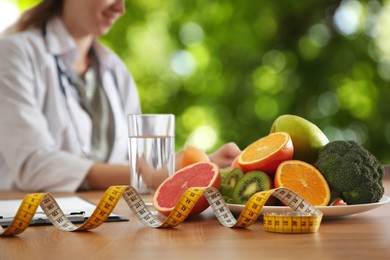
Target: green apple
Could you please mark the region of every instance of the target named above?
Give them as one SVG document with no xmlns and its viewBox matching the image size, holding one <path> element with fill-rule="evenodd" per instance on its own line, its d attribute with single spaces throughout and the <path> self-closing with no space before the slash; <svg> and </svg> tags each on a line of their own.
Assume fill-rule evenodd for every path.
<svg viewBox="0 0 390 260">
<path fill-rule="evenodd" d="M 286 114 L 278 117 L 274 122 L 271 127 L 270 133 L 277 132 L 285 132 L 289 134 L 292 140 L 294 148 L 294 154 L 293 158 L 297 160 L 301 160 L 313 164 L 317 160 L 318 154 L 319 149 L 329 142 L 328 138 L 326 136 L 316 125 L 309 121 L 301 117 L 294 115 L 290 115 Z"/>
</svg>

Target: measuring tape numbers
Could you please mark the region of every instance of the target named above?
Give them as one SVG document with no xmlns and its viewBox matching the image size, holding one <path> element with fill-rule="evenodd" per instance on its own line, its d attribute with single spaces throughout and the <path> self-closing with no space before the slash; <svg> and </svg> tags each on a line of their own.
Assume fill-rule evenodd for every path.
<svg viewBox="0 0 390 260">
<path fill-rule="evenodd" d="M 27 194 L 24 198 L 11 224 L 6 228 L 0 227 L 0 236 L 8 236 L 20 234 L 28 227 L 39 206 L 40 206 L 51 223 L 60 230 L 67 231 L 84 231 L 96 228 L 105 222 L 108 217 L 112 213 L 120 198 L 123 197 L 133 213 L 144 226 L 155 228 L 172 228 L 177 226 L 185 220 L 198 200 L 202 195 L 206 198 L 219 222 L 225 227 L 234 228 L 244 228 L 253 224 L 259 217 L 263 207 L 270 196 L 274 196 L 291 208 L 292 212 L 270 213 L 263 214 L 263 225 L 265 231 L 283 233 L 302 233 L 317 232 L 320 226 L 323 213 L 311 205 L 296 193 L 286 188 L 280 188 L 259 192 L 253 195 L 245 205 L 237 220 L 233 215 L 228 207 L 219 191 L 215 188 L 193 187 L 186 190 L 168 217 L 158 214 L 152 213 L 139 194 L 132 186 L 111 186 L 105 192 L 91 216 L 82 224 L 77 226 L 70 221 L 66 215 L 61 209 L 53 196 L 49 193 L 39 193 Z"/>
</svg>

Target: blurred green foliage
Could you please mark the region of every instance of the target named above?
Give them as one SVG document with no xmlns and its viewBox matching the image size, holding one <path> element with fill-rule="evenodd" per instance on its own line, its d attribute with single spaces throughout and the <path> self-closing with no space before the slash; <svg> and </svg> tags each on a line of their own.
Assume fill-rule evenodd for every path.
<svg viewBox="0 0 390 260">
<path fill-rule="evenodd" d="M 386 32 L 390 25 L 390 8 L 388 1 L 326 1 L 314 0 L 288 1 L 276 0 L 272 1 L 256 0 L 236 1 L 176 0 L 168 1 L 146 0 L 125 1 L 127 11 L 108 34 L 99 40 L 118 54 L 129 68 L 137 83 L 144 113 L 172 113 L 176 115 L 176 145 L 178 150 L 190 143 L 211 152 L 225 142 L 234 141 L 243 149 L 253 141 L 268 134 L 273 121 L 281 114 L 293 114 L 301 116 L 318 125 L 331 140 L 355 140 L 369 150 L 383 163 L 390 164 L 389 146 L 390 142 L 390 50 L 390 39 Z"/>
</svg>

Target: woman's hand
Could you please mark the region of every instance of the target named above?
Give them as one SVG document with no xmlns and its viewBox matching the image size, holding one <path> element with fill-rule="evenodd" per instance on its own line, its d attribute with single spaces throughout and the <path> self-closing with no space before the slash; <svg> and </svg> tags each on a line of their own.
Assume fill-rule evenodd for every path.
<svg viewBox="0 0 390 260">
<path fill-rule="evenodd" d="M 220 147 L 218 150 L 213 153 L 209 155 L 210 161 L 216 163 L 220 168 L 229 167 L 233 161 L 241 152 L 241 151 L 238 146 L 234 143 L 233 142 L 229 142 Z"/>
</svg>

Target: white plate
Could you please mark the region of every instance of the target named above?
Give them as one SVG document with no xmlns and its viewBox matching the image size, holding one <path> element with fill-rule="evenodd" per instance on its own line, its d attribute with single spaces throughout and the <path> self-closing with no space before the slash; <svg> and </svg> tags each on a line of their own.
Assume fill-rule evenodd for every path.
<svg viewBox="0 0 390 260">
<path fill-rule="evenodd" d="M 343 217 L 371 210 L 390 202 L 390 197 L 385 195 L 380 201 L 376 203 L 364 204 L 351 205 L 329 206 L 321 206 L 315 207 L 323 212 L 325 218 L 334 218 Z M 261 213 L 280 212 L 290 212 L 291 208 L 284 206 L 264 206 Z M 232 213 L 236 214 L 240 214 L 244 208 L 244 205 L 234 204 L 226 204 Z"/>
</svg>

